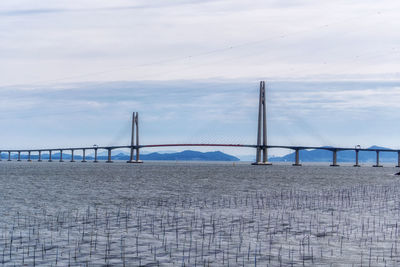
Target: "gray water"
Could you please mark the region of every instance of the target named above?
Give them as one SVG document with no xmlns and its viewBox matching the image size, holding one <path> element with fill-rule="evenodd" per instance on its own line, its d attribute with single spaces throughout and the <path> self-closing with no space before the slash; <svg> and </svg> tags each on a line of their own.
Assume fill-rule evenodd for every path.
<svg viewBox="0 0 400 267">
<path fill-rule="evenodd" d="M 285 165 L 261 166 L 226 163 L 213 164 L 199 163 L 146 163 L 137 165 L 122 163 L 54 163 L 0 162 L 0 263 L 6 266 L 140 266 L 313 266 L 399 266 L 400 208 L 400 177 L 394 176 L 396 168 L 306 166 L 296 167 Z"/>
</svg>

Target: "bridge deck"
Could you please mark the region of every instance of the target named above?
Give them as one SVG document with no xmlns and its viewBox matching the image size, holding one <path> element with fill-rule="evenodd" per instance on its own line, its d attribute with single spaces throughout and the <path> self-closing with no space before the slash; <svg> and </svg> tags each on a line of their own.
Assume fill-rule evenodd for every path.
<svg viewBox="0 0 400 267">
<path fill-rule="evenodd" d="M 257 145 L 243 144 L 199 144 L 188 144 L 157 144 L 147 145 L 131 146 L 127 145 L 111 146 L 102 146 L 80 147 L 67 147 L 51 148 L 29 149 L 0 149 L 1 152 L 9 152 L 13 153 L 20 152 L 59 151 L 74 150 L 92 150 L 96 149 L 105 150 L 124 149 L 137 148 L 145 148 L 168 147 L 228 147 L 251 148 L 257 148 Z M 376 148 L 366 148 L 344 147 L 329 147 L 325 146 L 321 147 L 315 146 L 297 146 L 275 145 L 269 145 L 265 148 L 277 148 L 295 150 L 302 150 L 315 149 L 319 150 L 340 151 L 350 150 L 357 151 L 399 152 L 400 152 L 400 149 Z"/>
</svg>

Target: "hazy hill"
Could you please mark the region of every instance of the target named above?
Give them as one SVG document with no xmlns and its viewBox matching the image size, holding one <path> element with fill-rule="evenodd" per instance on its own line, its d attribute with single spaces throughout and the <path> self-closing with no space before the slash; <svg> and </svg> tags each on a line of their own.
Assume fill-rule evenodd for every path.
<svg viewBox="0 0 400 267">
<path fill-rule="evenodd" d="M 141 159 L 146 160 L 181 160 L 202 161 L 239 161 L 239 158 L 234 156 L 223 153 L 219 151 L 209 152 L 201 152 L 189 150 L 184 151 L 175 153 L 167 153 L 163 154 L 159 153 L 152 153 L 141 156 Z"/>
<path fill-rule="evenodd" d="M 239 158 L 224 153 L 219 151 L 209 152 L 201 152 L 189 150 L 185 150 L 185 151 L 173 153 L 160 153 L 158 152 L 146 154 L 141 154 L 140 157 L 141 160 L 166 160 L 177 161 L 175 160 L 184 161 L 239 161 Z M 115 155 L 112 155 L 112 160 L 129 160 L 130 156 L 127 154 L 121 152 Z M 60 152 L 52 154 L 52 160 L 59 160 L 60 156 Z M 63 160 L 70 160 L 72 155 L 68 153 L 63 153 Z M 107 160 L 107 156 L 99 153 L 98 160 L 104 161 Z M 8 153 L 1 153 L 2 160 L 8 159 Z M 31 160 L 38 160 L 38 156 L 36 153 L 31 155 Z M 21 154 L 21 159 L 26 160 L 28 157 L 27 153 Z M 49 154 L 44 154 L 43 152 L 42 157 L 43 160 L 48 160 Z M 78 155 L 74 155 L 74 160 L 82 160 L 82 156 Z M 88 160 L 93 160 L 94 158 L 91 154 L 85 157 Z M 17 159 L 17 153 L 13 153 L 11 157 L 13 160 Z"/>
</svg>

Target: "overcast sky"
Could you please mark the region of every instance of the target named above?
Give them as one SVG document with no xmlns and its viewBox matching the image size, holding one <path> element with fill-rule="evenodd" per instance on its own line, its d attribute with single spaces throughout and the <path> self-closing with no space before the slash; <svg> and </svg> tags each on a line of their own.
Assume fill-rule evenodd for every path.
<svg viewBox="0 0 400 267">
<path fill-rule="evenodd" d="M 303 1 L 299 0 L 255 1 L 125 1 L 79 0 L 59 1 L 41 0 L 37 1 L 1 0 L 0 5 L 0 93 L 1 148 L 49 147 L 57 145 L 126 144 L 129 140 L 129 120 L 131 111 L 140 111 L 143 141 L 147 143 L 185 141 L 255 143 L 258 81 L 266 80 L 268 88 L 269 138 L 271 144 L 310 145 L 381 145 L 400 148 L 397 108 L 400 101 L 400 36 L 399 1 Z M 236 154 L 248 154 L 252 151 L 232 151 Z"/>
</svg>

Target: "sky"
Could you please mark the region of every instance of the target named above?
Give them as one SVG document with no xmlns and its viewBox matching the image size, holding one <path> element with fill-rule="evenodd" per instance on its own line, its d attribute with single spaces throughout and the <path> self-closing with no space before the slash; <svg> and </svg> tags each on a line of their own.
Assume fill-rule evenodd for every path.
<svg viewBox="0 0 400 267">
<path fill-rule="evenodd" d="M 88 0 L 50 1 L 1 0 L 0 5 L 0 136 L 1 140 L 0 149 L 125 144 L 129 143 L 131 112 L 140 112 L 141 140 L 142 144 L 179 142 L 255 144 L 256 139 L 257 100 L 259 81 L 264 79 L 267 85 L 268 111 L 268 142 L 272 145 L 304 145 L 365 146 L 378 145 L 400 149 L 397 105 L 400 101 L 400 42 L 398 13 L 400 2 L 392 0 L 374 1 L 318 1 L 314 0 L 212 1 L 167 1 Z M 253 150 L 220 149 L 239 156 L 253 155 Z M 280 155 L 289 151 L 273 150 L 270 154 Z"/>
</svg>

